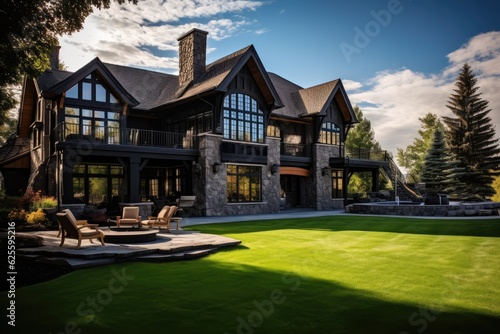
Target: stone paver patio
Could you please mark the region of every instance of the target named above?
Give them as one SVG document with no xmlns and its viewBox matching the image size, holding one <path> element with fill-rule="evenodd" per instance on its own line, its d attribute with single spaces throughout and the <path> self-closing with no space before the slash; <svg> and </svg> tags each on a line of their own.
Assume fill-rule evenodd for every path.
<svg viewBox="0 0 500 334">
<path fill-rule="evenodd" d="M 160 262 L 191 259 L 201 257 L 217 251 L 221 248 L 239 245 L 242 241 L 222 236 L 202 233 L 194 231 L 175 230 L 170 233 L 158 233 L 156 240 L 142 243 L 126 244 L 128 243 L 119 244 L 106 242 L 105 247 L 96 239 L 93 244 L 88 240 L 83 240 L 80 249 L 76 249 L 77 240 L 67 238 L 63 246 L 59 247 L 61 239 L 57 237 L 58 231 L 46 231 L 19 233 L 17 234 L 34 234 L 44 239 L 44 246 L 32 248 L 17 248 L 17 256 L 50 264 L 70 266 L 74 269 L 133 260 Z M 105 235 L 110 232 L 106 228 L 101 228 Z"/>
</svg>

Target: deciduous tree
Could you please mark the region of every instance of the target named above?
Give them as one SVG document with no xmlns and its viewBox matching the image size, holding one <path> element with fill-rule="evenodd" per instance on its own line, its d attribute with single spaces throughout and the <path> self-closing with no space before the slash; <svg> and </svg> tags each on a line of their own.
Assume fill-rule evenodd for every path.
<svg viewBox="0 0 500 334">
<path fill-rule="evenodd" d="M 408 174 L 414 182 L 419 182 L 425 157 L 431 145 L 434 132 L 437 127 L 442 127 L 442 124 L 439 120 L 437 115 L 428 112 L 424 117 L 418 118 L 422 125 L 418 131 L 419 137 L 414 139 L 413 143 L 407 146 L 405 150 L 398 148 L 397 151 L 397 160 L 399 165 L 407 169 Z"/>
<path fill-rule="evenodd" d="M 58 44 L 57 37 L 63 34 L 69 34 L 82 29 L 85 19 L 96 9 L 109 8 L 111 0 L 5 0 L 0 8 L 0 98 L 10 95 L 9 86 L 19 84 L 21 79 L 24 74 L 34 77 L 39 76 L 48 66 L 50 54 L 54 46 Z M 0 125 L 4 123 L 8 110 L 15 106 L 12 100 L 6 100 L 0 107 Z M 136 4 L 138 0 L 113 0 L 119 3 L 131 2 Z"/>
</svg>

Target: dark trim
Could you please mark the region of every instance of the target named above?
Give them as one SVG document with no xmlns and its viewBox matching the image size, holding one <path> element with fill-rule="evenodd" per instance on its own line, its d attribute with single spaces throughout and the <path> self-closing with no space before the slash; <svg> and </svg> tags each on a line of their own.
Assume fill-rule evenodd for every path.
<svg viewBox="0 0 500 334">
<path fill-rule="evenodd" d="M 41 93 L 46 98 L 55 98 L 72 87 L 90 74 L 95 71 L 98 72 L 106 84 L 110 86 L 111 90 L 118 94 L 123 101 L 133 107 L 139 104 L 139 103 L 120 83 L 103 63 L 97 57 L 81 68 L 66 79 L 56 84 L 49 89 Z"/>
</svg>

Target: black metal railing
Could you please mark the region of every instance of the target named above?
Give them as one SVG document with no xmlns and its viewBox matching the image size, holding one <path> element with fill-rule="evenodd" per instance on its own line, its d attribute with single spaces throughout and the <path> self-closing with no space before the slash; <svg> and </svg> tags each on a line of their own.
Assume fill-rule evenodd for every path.
<svg viewBox="0 0 500 334">
<path fill-rule="evenodd" d="M 345 152 L 345 156 L 354 159 L 372 160 L 379 161 L 389 161 L 390 157 L 386 150 L 381 150 L 365 150 L 360 149 L 356 150 L 350 150 Z"/>
<path fill-rule="evenodd" d="M 306 157 L 310 157 L 311 155 L 310 145 L 302 144 L 281 143 L 281 155 L 287 156 Z"/>
<path fill-rule="evenodd" d="M 98 144 L 120 145 L 147 146 L 175 148 L 193 149 L 197 148 L 197 143 L 196 136 L 188 135 L 184 133 L 176 133 L 142 129 L 124 128 L 97 126 L 73 124 L 69 123 L 61 123 L 55 128 L 55 133 L 58 141 L 88 141 Z"/>
</svg>

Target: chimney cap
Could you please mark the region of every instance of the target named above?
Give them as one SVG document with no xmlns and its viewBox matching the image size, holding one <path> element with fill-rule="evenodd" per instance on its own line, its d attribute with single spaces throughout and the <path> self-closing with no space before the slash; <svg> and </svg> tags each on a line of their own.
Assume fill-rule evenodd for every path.
<svg viewBox="0 0 500 334">
<path fill-rule="evenodd" d="M 180 36 L 177 40 L 178 41 L 182 40 L 183 39 L 189 35 L 190 35 L 196 32 L 201 33 L 207 35 L 208 35 L 208 32 L 200 29 L 194 28 L 184 34 Z"/>
</svg>

